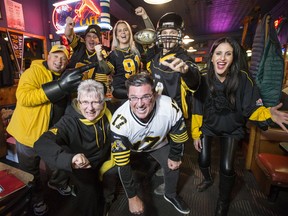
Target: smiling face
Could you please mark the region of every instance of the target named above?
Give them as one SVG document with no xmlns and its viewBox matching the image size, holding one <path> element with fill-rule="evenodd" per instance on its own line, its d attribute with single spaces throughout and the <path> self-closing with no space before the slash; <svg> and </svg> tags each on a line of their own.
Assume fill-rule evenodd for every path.
<svg viewBox="0 0 288 216">
<path fill-rule="evenodd" d="M 163 48 L 164 48 L 163 52 L 167 52 L 177 45 L 178 45 L 177 41 L 179 34 L 178 30 L 174 29 L 163 29 L 160 36 L 162 44 L 163 44 Z"/>
<path fill-rule="evenodd" d="M 97 97 L 94 92 L 86 94 L 81 95 L 81 96 L 78 101 L 80 106 L 80 110 L 83 116 L 90 121 L 92 121 L 96 119 L 98 117 L 102 110 L 104 106 L 104 101 Z"/>
<path fill-rule="evenodd" d="M 90 32 L 86 34 L 85 39 L 86 49 L 90 52 L 95 52 L 95 46 L 100 43 L 100 41 L 96 33 L 94 33 Z"/>
<path fill-rule="evenodd" d="M 213 64 L 216 77 L 222 82 L 225 80 L 230 67 L 233 61 L 233 49 L 231 45 L 229 43 L 225 42 L 220 44 L 219 44 L 217 48 L 214 50 L 211 61 L 212 61 Z"/>
<path fill-rule="evenodd" d="M 63 72 L 65 70 L 67 63 L 68 65 L 68 60 L 66 55 L 64 54 L 65 53 L 60 51 L 58 52 L 49 53 L 47 61 L 48 66 L 49 70 L 59 73 Z"/>
<path fill-rule="evenodd" d="M 118 39 L 120 48 L 124 48 L 127 47 L 128 44 L 129 46 L 130 34 L 129 30 L 126 24 L 124 23 L 120 23 L 117 25 L 116 34 L 116 38 Z"/>
<path fill-rule="evenodd" d="M 137 86 L 130 86 L 129 89 L 128 93 L 128 97 L 130 101 L 130 105 L 131 109 L 136 116 L 140 119 L 146 121 L 153 109 L 155 104 L 156 99 L 156 95 L 157 94 L 153 93 L 151 85 L 147 84 L 143 84 L 145 85 Z"/>
</svg>

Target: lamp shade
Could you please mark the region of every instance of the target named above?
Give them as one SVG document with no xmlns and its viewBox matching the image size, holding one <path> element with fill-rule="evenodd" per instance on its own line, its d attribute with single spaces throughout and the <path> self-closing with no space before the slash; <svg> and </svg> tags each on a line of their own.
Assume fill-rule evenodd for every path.
<svg viewBox="0 0 288 216">
<path fill-rule="evenodd" d="M 162 4 L 167 3 L 173 0 L 145 0 L 143 1 L 149 4 Z"/>
<path fill-rule="evenodd" d="M 192 47 L 189 47 L 187 50 L 187 52 L 196 52 L 197 50 Z"/>
<path fill-rule="evenodd" d="M 182 40 L 184 44 L 187 44 L 194 41 L 195 40 L 191 38 L 187 35 L 185 36 L 184 37 Z"/>
</svg>

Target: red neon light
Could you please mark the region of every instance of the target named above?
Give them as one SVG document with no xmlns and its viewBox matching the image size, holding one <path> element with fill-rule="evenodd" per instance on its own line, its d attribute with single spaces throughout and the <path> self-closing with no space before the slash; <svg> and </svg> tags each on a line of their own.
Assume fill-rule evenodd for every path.
<svg viewBox="0 0 288 216">
<path fill-rule="evenodd" d="M 280 18 L 274 21 L 274 27 L 277 29 L 281 22 L 282 22 L 283 18 L 284 17 L 280 17 Z"/>
<path fill-rule="evenodd" d="M 279 24 L 279 20 L 275 20 L 274 22 L 274 26 L 277 30 Z"/>
<path fill-rule="evenodd" d="M 84 26 L 83 23 L 87 23 L 85 24 L 88 25 L 86 19 L 89 19 L 88 23 L 92 21 L 93 20 L 97 21 L 97 20 L 101 13 L 93 1 L 96 1 L 94 0 L 80 0 L 75 2 L 67 3 L 67 1 L 59 2 L 57 4 L 54 9 L 52 13 L 52 23 L 55 29 L 58 31 L 63 29 L 65 25 L 65 20 L 67 16 L 71 16 L 75 22 L 76 23 L 76 27 Z M 95 14 L 94 16 L 92 15 Z"/>
<path fill-rule="evenodd" d="M 89 10 L 92 10 L 96 15 L 100 15 L 100 12 L 92 0 L 82 0 L 81 6 L 77 9 L 74 10 L 78 17 L 81 18 L 85 11 L 83 10 L 87 7 L 91 9 Z M 74 18 L 75 20 L 75 17 Z"/>
</svg>

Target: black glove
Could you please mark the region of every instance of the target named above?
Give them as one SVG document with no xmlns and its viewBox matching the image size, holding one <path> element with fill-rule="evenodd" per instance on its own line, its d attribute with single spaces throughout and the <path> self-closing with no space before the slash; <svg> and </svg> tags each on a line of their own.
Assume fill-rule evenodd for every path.
<svg viewBox="0 0 288 216">
<path fill-rule="evenodd" d="M 61 76 L 59 80 L 57 81 L 59 86 L 62 90 L 63 91 L 67 93 L 67 94 L 75 92 L 82 79 L 83 75 L 82 73 L 77 70 L 73 69 L 67 69 Z"/>
<path fill-rule="evenodd" d="M 83 71 L 84 72 L 97 65 L 97 63 L 91 63 L 93 64 L 86 65 L 78 68 L 70 69 L 65 70 L 59 80 L 55 80 L 51 82 L 43 84 L 42 87 L 45 93 L 49 100 L 53 103 L 58 101 L 67 95 L 76 91 L 78 86 L 82 80 L 83 75 Z"/>
</svg>

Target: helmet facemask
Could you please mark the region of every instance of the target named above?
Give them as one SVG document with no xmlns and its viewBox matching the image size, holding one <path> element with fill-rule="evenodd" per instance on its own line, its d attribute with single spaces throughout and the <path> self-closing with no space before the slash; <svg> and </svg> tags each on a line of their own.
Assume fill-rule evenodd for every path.
<svg viewBox="0 0 288 216">
<path fill-rule="evenodd" d="M 157 33 L 156 39 L 156 43 L 159 47 L 163 47 L 165 49 L 170 50 L 182 44 L 182 32 L 184 29 L 184 22 L 181 16 L 173 12 L 169 12 L 169 13 L 164 14 L 159 20 L 157 24 L 156 35 Z M 177 30 L 177 33 L 173 33 L 176 32 Z"/>
<path fill-rule="evenodd" d="M 182 31 L 179 29 L 174 29 L 178 31 L 177 35 L 175 34 L 163 34 L 163 31 L 170 29 L 168 28 L 166 29 L 162 29 L 159 31 L 157 31 L 157 37 L 156 44 L 160 47 L 162 47 L 167 50 L 170 50 L 182 44 Z"/>
</svg>

